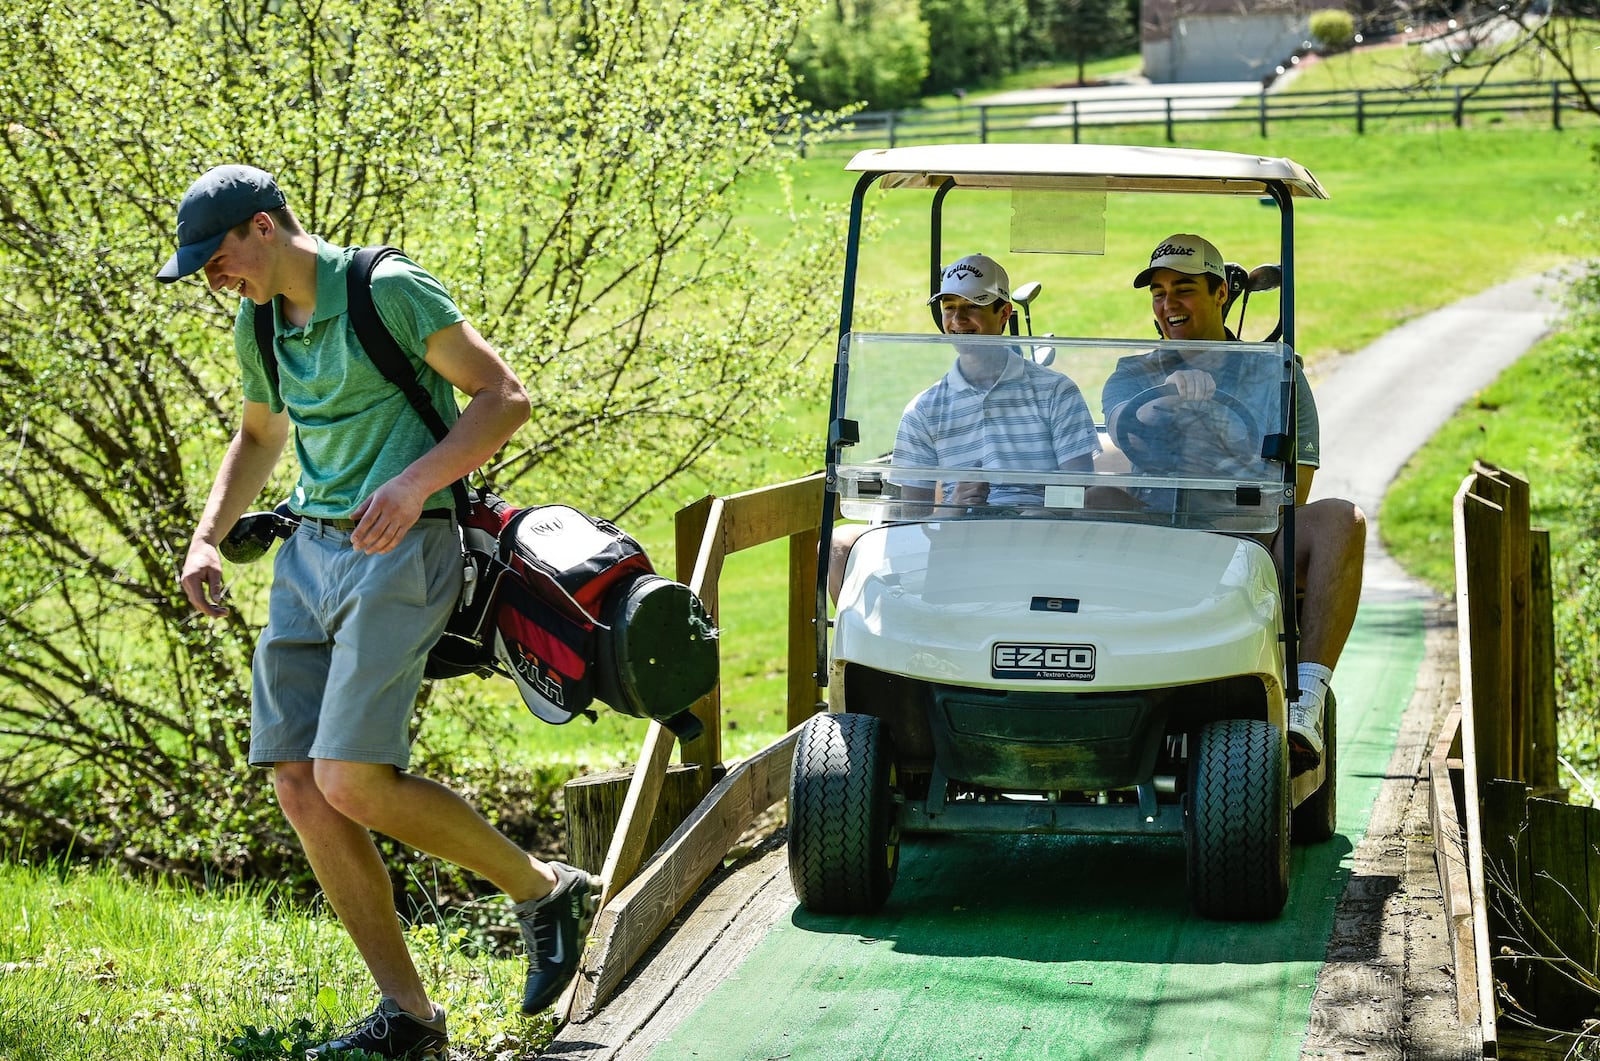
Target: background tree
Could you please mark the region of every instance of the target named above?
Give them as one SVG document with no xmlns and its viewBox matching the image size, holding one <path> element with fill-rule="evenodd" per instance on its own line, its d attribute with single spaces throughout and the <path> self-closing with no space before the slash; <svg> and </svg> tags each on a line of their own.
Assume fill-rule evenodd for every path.
<svg viewBox="0 0 1600 1061">
<path fill-rule="evenodd" d="M 1034 24 L 1041 44 L 1048 49 L 1049 61 L 1072 60 L 1077 66 L 1077 82 L 1085 83 L 1085 65 L 1089 60 L 1136 51 L 1138 47 L 1138 7 L 1129 0 L 1032 0 Z"/>
<path fill-rule="evenodd" d="M 929 29 L 916 0 L 834 0 L 808 17 L 787 59 L 796 79 L 796 93 L 820 109 L 837 109 L 862 105 L 875 109 L 905 108 L 916 105 L 929 70 Z"/>
<path fill-rule="evenodd" d="M 930 28 L 929 69 L 924 88 L 928 93 L 943 93 L 991 83 L 1019 68 L 1023 62 L 1029 16 L 1026 0 L 922 0 L 922 13 Z"/>
<path fill-rule="evenodd" d="M 731 185 L 780 164 L 807 123 L 783 62 L 798 16 L 786 0 L 727 0 L 710 20 L 696 4 L 570 0 L 283 0 L 269 4 L 175 0 L 122 4 L 41 0 L 0 14 L 0 418 L 5 430 L 0 492 L 0 828 L 25 844 L 211 876 L 274 871 L 285 829 L 258 774 L 245 767 L 249 651 L 264 607 L 238 607 L 226 622 L 198 621 L 175 585 L 188 537 L 239 409 L 231 330 L 235 303 L 196 284 L 156 285 L 152 273 L 173 247 L 175 204 L 189 181 L 216 162 L 248 161 L 276 173 L 307 227 L 338 243 L 396 242 L 446 282 L 466 312 L 530 384 L 536 414 L 492 468 L 496 484 L 524 503 L 561 499 L 619 516 L 728 441 L 743 452 L 763 444 L 779 399 L 814 377 L 794 374 L 824 331 L 816 300 L 793 297 L 834 268 L 833 242 L 799 203 L 784 224 L 793 248 L 757 244 L 729 207 Z M 251 604 L 244 571 L 233 582 Z"/>
</svg>

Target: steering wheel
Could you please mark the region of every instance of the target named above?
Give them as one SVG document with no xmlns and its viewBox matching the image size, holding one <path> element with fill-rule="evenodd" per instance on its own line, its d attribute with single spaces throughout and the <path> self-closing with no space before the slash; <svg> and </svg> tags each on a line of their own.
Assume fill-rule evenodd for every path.
<svg viewBox="0 0 1600 1061">
<path fill-rule="evenodd" d="M 1242 470 L 1243 462 L 1258 460 L 1262 436 L 1254 411 L 1236 396 L 1218 390 L 1210 398 L 1180 400 L 1150 424 L 1140 420 L 1138 413 L 1157 400 L 1179 398 L 1175 384 L 1166 383 L 1143 390 L 1127 402 L 1118 418 L 1112 438 L 1137 470 L 1150 474 L 1215 474 Z M 1241 450 L 1235 440 L 1241 437 L 1251 441 L 1251 450 Z"/>
</svg>

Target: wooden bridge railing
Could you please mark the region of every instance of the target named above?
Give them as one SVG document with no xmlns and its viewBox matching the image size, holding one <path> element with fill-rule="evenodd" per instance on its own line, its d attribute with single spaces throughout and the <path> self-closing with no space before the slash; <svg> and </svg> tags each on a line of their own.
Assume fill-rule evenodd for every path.
<svg viewBox="0 0 1600 1061">
<path fill-rule="evenodd" d="M 1576 1032 L 1600 1000 L 1600 936 L 1595 925 L 1600 905 L 1600 809 L 1569 806 L 1558 782 L 1549 534 L 1529 527 L 1529 483 L 1513 474 L 1478 462 L 1454 499 L 1454 527 L 1462 704 L 1449 722 L 1429 765 L 1437 862 L 1456 956 L 1458 1007 L 1464 1022 L 1482 1025 L 1484 1057 L 1498 1056 L 1503 1043 L 1522 1056 L 1564 1056 L 1577 1040 Z"/>
<path fill-rule="evenodd" d="M 759 815 L 786 796 L 797 726 L 817 709 L 820 690 L 816 680 L 816 565 L 821 532 L 823 477 L 818 475 L 728 497 L 707 497 L 679 511 L 676 522 L 677 575 L 696 592 L 720 626 L 719 580 L 724 560 L 731 553 L 787 538 L 789 545 L 788 598 L 771 602 L 788 615 L 787 735 L 724 772 L 721 756 L 721 682 L 693 709 L 704 725 L 704 735 L 684 744 L 682 762 L 695 765 L 704 796 L 646 863 L 646 841 L 655 818 L 675 739 L 667 728 L 652 722 L 632 775 L 601 874 L 606 884 L 577 979 L 558 1009 L 577 1023 L 588 1019 L 613 994 L 625 976 Z"/>
</svg>

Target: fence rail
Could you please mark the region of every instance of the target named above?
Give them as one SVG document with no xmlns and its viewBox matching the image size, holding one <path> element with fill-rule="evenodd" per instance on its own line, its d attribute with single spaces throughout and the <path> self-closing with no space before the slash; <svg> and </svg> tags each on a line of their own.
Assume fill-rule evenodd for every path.
<svg viewBox="0 0 1600 1061">
<path fill-rule="evenodd" d="M 960 139 L 984 142 L 1006 135 L 1071 128 L 1073 142 L 1080 142 L 1085 129 L 1093 126 L 1164 127 L 1166 141 L 1175 143 L 1178 125 L 1254 125 L 1263 138 L 1282 123 L 1311 120 L 1345 124 L 1361 135 L 1370 123 L 1402 118 L 1443 118 L 1461 128 L 1469 118 L 1513 114 L 1546 114 L 1553 129 L 1562 130 L 1565 114 L 1587 114 L 1574 87 L 1563 80 L 1506 82 L 1428 89 L 1360 89 L 1298 93 L 1273 93 L 1264 88 L 1254 95 L 1174 93 L 1162 96 L 1097 96 L 1050 102 L 970 104 L 943 108 L 859 112 L 837 125 L 836 143 L 892 146 Z M 1600 81 L 1583 83 L 1586 92 L 1600 92 Z"/>
</svg>

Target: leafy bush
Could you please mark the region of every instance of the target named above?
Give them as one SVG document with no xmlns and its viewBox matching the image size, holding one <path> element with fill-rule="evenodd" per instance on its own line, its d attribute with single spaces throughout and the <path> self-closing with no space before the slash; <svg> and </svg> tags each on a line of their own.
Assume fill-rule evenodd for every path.
<svg viewBox="0 0 1600 1061">
<path fill-rule="evenodd" d="M 1026 30 L 1029 24 L 1027 4 L 1022 0 L 922 0 L 922 13 L 930 28 L 929 51 L 930 61 L 923 89 L 930 94 L 977 87 L 994 82 L 1022 65 Z"/>
<path fill-rule="evenodd" d="M 720 446 L 756 450 L 825 329 L 820 302 L 792 297 L 834 266 L 838 241 L 798 202 L 781 229 L 804 253 L 756 243 L 733 217 L 733 182 L 783 164 L 810 111 L 794 99 L 782 60 L 799 18 L 789 0 L 729 0 L 711 20 L 689 5 L 555 0 L 532 7 L 512 0 L 285 0 L 250 9 L 191 0 L 11 5 L 0 11 L 0 242 L 0 419 L 6 458 L 0 466 L 0 829 L 29 846 L 209 878 L 278 874 L 301 862 L 261 773 L 246 766 L 249 664 L 267 566 L 228 572 L 236 606 L 225 621 L 198 621 L 175 582 L 197 512 L 237 420 L 239 399 L 231 336 L 234 301 L 193 282 L 158 286 L 153 273 L 173 247 L 176 202 L 192 178 L 216 162 L 249 161 L 276 174 L 307 227 L 337 243 L 396 242 L 447 283 L 464 311 L 527 381 L 537 415 L 490 468 L 498 487 L 531 500 L 581 487 L 587 507 L 618 516 Z M 270 496 L 282 497 L 293 469 L 283 468 Z M 435 699 L 473 693 L 440 685 Z"/>
<path fill-rule="evenodd" d="M 871 109 L 898 109 L 916 105 L 929 67 L 929 30 L 914 0 L 889 0 L 847 8 L 843 3 L 819 11 L 804 26 L 788 55 L 788 64 L 794 75 L 796 94 L 821 109 L 839 109 L 863 105 Z"/>
<path fill-rule="evenodd" d="M 1579 485 L 1568 498 L 1569 518 L 1576 529 L 1553 552 L 1553 586 L 1561 752 L 1574 771 L 1563 783 L 1577 782 L 1589 802 L 1600 805 L 1595 793 L 1600 789 L 1600 495 L 1593 484 L 1600 482 L 1600 361 L 1600 266 L 1590 262 L 1569 290 L 1568 333 L 1563 337 L 1573 392 L 1579 395 L 1577 433 L 1580 466 L 1572 470 L 1571 481 Z"/>
<path fill-rule="evenodd" d="M 1310 33 L 1324 52 L 1336 52 L 1348 49 L 1354 42 L 1355 29 L 1354 20 L 1350 13 L 1342 9 L 1323 9 L 1313 13 L 1310 18 Z"/>
</svg>

